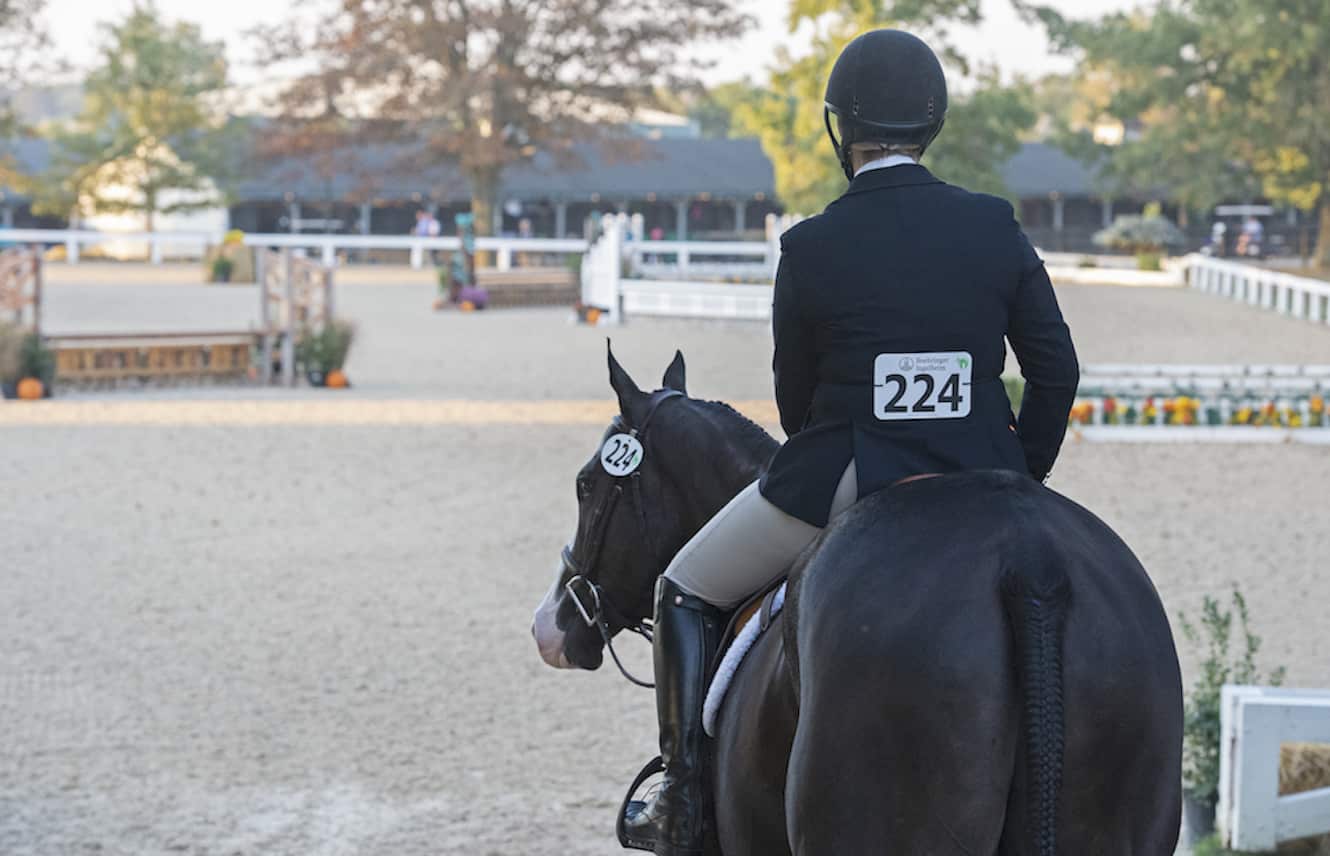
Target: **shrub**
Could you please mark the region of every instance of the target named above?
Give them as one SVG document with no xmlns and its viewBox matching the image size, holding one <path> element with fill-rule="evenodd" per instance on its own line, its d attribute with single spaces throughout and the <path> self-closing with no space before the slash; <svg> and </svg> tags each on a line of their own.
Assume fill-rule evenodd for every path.
<svg viewBox="0 0 1330 856">
<path fill-rule="evenodd" d="M 1002 379 L 1013 413 L 1019 413 L 1021 403 L 1023 398 L 1025 386 L 1023 378 L 1003 375 Z"/>
<path fill-rule="evenodd" d="M 316 371 L 324 374 L 343 368 L 355 336 L 355 326 L 349 322 L 334 319 L 317 330 L 306 328 L 301 334 L 297 342 L 296 351 L 297 362 L 307 371 Z"/>
<path fill-rule="evenodd" d="M 213 260 L 211 264 L 211 281 L 216 282 L 228 282 L 235 267 L 234 261 L 223 254 L 219 254 Z"/>
<path fill-rule="evenodd" d="M 54 351 L 47 347 L 38 334 L 34 332 L 27 332 L 22 341 L 19 354 L 19 378 L 37 378 L 48 391 L 52 388 L 56 371 L 56 359 Z"/>
<path fill-rule="evenodd" d="M 1193 624 L 1185 615 L 1180 617 L 1183 636 L 1194 646 L 1201 648 L 1205 655 L 1200 664 L 1200 671 L 1186 699 L 1184 725 L 1183 779 L 1186 792 L 1199 801 L 1212 803 L 1218 798 L 1220 743 L 1221 688 L 1226 684 L 1260 684 L 1262 680 L 1255 661 L 1262 640 L 1250 631 L 1247 605 L 1240 591 L 1234 586 L 1231 609 L 1221 610 L 1219 602 L 1208 595 L 1203 600 L 1199 626 Z M 1282 667 L 1265 677 L 1264 683 L 1276 686 L 1283 682 L 1284 671 Z M 1241 647 L 1237 653 L 1232 650 L 1232 634 L 1235 616 Z"/>
<path fill-rule="evenodd" d="M 1096 233 L 1093 237 L 1094 244 L 1110 249 L 1135 254 L 1152 253 L 1159 254 L 1168 249 L 1185 245 L 1185 236 L 1168 218 L 1158 215 L 1140 215 L 1126 215 L 1117 217 L 1111 226 Z"/>
</svg>

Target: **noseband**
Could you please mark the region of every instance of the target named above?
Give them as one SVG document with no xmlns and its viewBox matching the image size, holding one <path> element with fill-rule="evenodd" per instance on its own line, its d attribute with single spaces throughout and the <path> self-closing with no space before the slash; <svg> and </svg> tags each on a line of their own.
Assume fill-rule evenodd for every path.
<svg viewBox="0 0 1330 856">
<path fill-rule="evenodd" d="M 598 583 L 591 580 L 590 575 L 595 569 L 609 522 L 623 492 L 625 480 L 631 485 L 642 541 L 651 555 L 651 538 L 642 498 L 640 468 L 627 476 L 615 477 L 615 483 L 603 507 L 595 517 L 585 564 L 579 564 L 574 557 L 571 545 L 565 546 L 560 554 L 564 572 L 572 575 L 564 587 L 587 626 L 597 628 L 617 668 L 629 682 L 644 688 L 654 688 L 654 684 L 635 677 L 623 665 L 614 647 L 610 630 L 611 623 L 641 636 L 649 642 L 653 641 L 652 624 L 649 619 L 632 619 L 615 605 Z M 645 445 L 644 436 L 647 425 L 661 404 L 668 400 L 684 396 L 680 391 L 666 390 L 653 398 L 639 426 L 627 432 Z"/>
</svg>

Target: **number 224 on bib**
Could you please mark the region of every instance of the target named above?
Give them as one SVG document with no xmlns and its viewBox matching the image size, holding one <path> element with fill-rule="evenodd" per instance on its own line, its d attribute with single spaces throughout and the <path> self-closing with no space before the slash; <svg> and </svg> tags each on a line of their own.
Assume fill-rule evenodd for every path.
<svg viewBox="0 0 1330 856">
<path fill-rule="evenodd" d="M 971 410 L 971 386 L 973 361 L 969 352 L 943 352 L 879 354 L 874 361 L 874 415 L 878 420 L 887 421 L 964 418 Z"/>
</svg>

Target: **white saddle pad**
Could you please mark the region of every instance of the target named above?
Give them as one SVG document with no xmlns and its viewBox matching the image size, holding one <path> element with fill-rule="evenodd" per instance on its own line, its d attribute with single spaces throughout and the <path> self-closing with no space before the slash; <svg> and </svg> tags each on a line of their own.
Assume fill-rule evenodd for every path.
<svg viewBox="0 0 1330 856">
<path fill-rule="evenodd" d="M 713 678 L 704 701 L 703 714 L 703 725 L 706 733 L 714 739 L 716 720 L 727 690 L 742 661 L 757 639 L 760 631 L 760 610 L 753 614 L 735 636 Z M 782 610 L 786 592 L 786 584 L 782 584 L 773 597 L 771 615 L 774 616 Z"/>
</svg>

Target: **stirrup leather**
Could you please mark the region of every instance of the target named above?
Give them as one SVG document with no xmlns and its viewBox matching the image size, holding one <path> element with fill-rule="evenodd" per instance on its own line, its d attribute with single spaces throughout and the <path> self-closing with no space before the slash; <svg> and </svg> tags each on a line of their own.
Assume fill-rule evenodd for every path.
<svg viewBox="0 0 1330 856">
<path fill-rule="evenodd" d="M 621 846 L 626 849 L 654 852 L 654 842 L 642 841 L 630 838 L 625 825 L 631 807 L 637 802 L 637 811 L 644 810 L 647 803 L 633 800 L 640 786 L 649 778 L 664 771 L 665 767 L 661 757 L 657 756 L 644 766 L 630 786 L 620 807 L 616 824 L 616 833 Z"/>
</svg>

